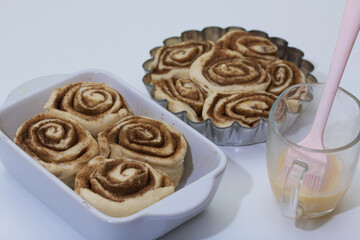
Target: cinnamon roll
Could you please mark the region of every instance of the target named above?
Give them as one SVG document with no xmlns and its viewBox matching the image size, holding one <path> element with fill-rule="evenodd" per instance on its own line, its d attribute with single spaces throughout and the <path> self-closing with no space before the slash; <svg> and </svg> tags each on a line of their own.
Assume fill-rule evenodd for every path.
<svg viewBox="0 0 360 240">
<path fill-rule="evenodd" d="M 80 123 L 84 127 L 90 131 L 93 136 L 96 136 L 99 132 L 108 128 L 124 117 L 130 115 L 131 111 L 122 95 L 107 85 L 102 83 L 88 82 L 79 82 L 77 83 L 69 84 L 63 87 L 59 88 L 52 92 L 50 98 L 44 107 L 46 112 L 60 116 L 70 117 Z"/>
<path fill-rule="evenodd" d="M 164 46 L 159 49 L 156 53 L 153 61 L 149 67 L 151 71 L 152 80 L 168 79 L 173 78 L 187 78 L 189 75 L 189 69 L 191 64 L 200 56 L 205 53 L 209 51 L 214 48 L 214 43 L 210 41 L 186 41 L 180 43 L 168 46 Z"/>
<path fill-rule="evenodd" d="M 203 118 L 206 119 L 210 118 L 215 125 L 219 127 L 229 127 L 235 120 L 241 125 L 245 127 L 253 127 L 258 124 L 260 119 L 267 119 L 271 107 L 277 97 L 274 95 L 263 91 L 257 92 L 226 93 L 214 93 L 210 95 L 205 101 L 203 112 Z"/>
<path fill-rule="evenodd" d="M 295 113 L 299 112 L 301 109 L 301 105 L 303 101 L 311 101 L 313 98 L 313 96 L 308 86 L 299 86 L 293 88 L 289 91 L 283 96 L 284 101 L 286 104 L 287 108 L 290 112 Z"/>
<path fill-rule="evenodd" d="M 15 136 L 14 141 L 17 145 L 48 170 L 70 187 L 73 188 L 76 173 L 80 170 L 83 165 L 98 154 L 98 145 L 96 141 L 89 132 L 76 122 L 67 118 L 44 113 L 45 114 L 38 114 L 29 120 L 23 123 L 18 129 Z"/>
<path fill-rule="evenodd" d="M 191 121 L 198 122 L 202 121 L 202 110 L 203 106 L 207 93 L 204 89 L 195 82 L 188 78 L 180 78 L 176 79 L 172 78 L 173 79 L 155 81 L 153 82 L 154 88 L 153 96 L 157 99 L 167 99 L 168 103 L 167 107 L 170 112 L 176 112 L 187 111 L 187 116 Z"/>
<path fill-rule="evenodd" d="M 269 60 L 274 60 L 279 59 L 277 52 L 278 51 L 278 47 L 268 39 L 264 37 L 257 36 L 248 32 L 240 30 L 235 31 L 231 31 L 225 34 L 217 41 L 216 46 L 217 49 L 227 49 L 231 50 L 236 51 L 247 57 Z"/>
<path fill-rule="evenodd" d="M 287 112 L 296 113 L 300 112 L 304 101 L 311 101 L 313 98 L 308 86 L 298 86 L 291 89 L 287 92 L 285 94 L 279 101 L 276 106 L 274 110 L 274 117 L 275 121 L 280 122 L 285 120 Z"/>
<path fill-rule="evenodd" d="M 299 69 L 296 65 L 288 61 L 284 60 L 277 60 L 272 62 L 266 67 L 266 72 L 270 74 L 271 80 L 271 82 L 269 86 L 266 91 L 276 95 L 280 95 L 282 91 L 283 91 L 287 88 L 292 85 L 303 83 L 305 83 L 305 76 Z"/>
<path fill-rule="evenodd" d="M 106 159 L 101 156 L 97 156 L 78 172 L 75 182 L 75 191 L 84 199 L 100 211 L 112 217 L 125 217 L 137 212 L 149 206 L 174 192 L 174 186 L 169 177 L 164 173 L 151 167 L 149 164 L 139 161 L 124 158 Z"/>
<path fill-rule="evenodd" d="M 276 104 L 273 115 L 276 122 L 281 122 L 285 120 L 286 118 L 286 114 L 288 110 L 288 107 L 284 98 L 281 98 L 277 104 Z"/>
<path fill-rule="evenodd" d="M 175 186 L 177 186 L 183 174 L 184 168 L 184 158 L 187 151 L 187 144 L 183 135 L 177 130 L 168 124 L 146 117 L 133 115 L 124 118 L 117 123 L 111 128 L 104 131 L 98 134 L 98 139 L 100 155 L 111 158 L 126 157 L 142 161 L 147 163 L 169 175 Z"/>
<path fill-rule="evenodd" d="M 204 54 L 200 57 L 191 65 L 190 72 L 190 78 L 196 81 L 206 89 L 208 89 L 213 92 L 223 92 L 246 91 L 259 91 L 266 90 L 270 83 L 270 77 L 262 66 L 255 60 L 251 58 L 246 58 L 237 52 L 225 49 L 227 50 L 218 50 L 209 52 Z"/>
</svg>

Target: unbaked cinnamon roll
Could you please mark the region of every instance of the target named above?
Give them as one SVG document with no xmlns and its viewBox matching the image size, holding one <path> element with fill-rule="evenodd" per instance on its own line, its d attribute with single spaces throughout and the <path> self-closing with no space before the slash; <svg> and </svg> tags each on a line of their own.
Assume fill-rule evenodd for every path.
<svg viewBox="0 0 360 240">
<path fill-rule="evenodd" d="M 187 151 L 187 144 L 183 135 L 177 130 L 168 124 L 146 117 L 133 115 L 126 117 L 118 122 L 113 127 L 98 134 L 98 139 L 100 155 L 110 158 L 125 157 L 142 161 L 147 163 L 169 175 L 175 186 L 177 186 L 183 174 L 184 168 L 184 158 Z"/>
<path fill-rule="evenodd" d="M 266 72 L 270 74 L 271 78 L 271 82 L 269 86 L 266 91 L 276 95 L 280 95 L 282 91 L 283 91 L 287 88 L 292 85 L 303 83 L 305 82 L 305 77 L 304 75 L 295 64 L 285 60 L 276 60 L 267 65 L 266 70 Z"/>
<path fill-rule="evenodd" d="M 289 91 L 283 96 L 284 102 L 286 103 L 287 109 L 291 112 L 296 113 L 300 111 L 301 110 L 301 106 L 303 101 L 311 101 L 313 98 L 313 96 L 310 90 L 309 91 L 310 87 L 308 86 L 298 86 L 293 88 Z"/>
<path fill-rule="evenodd" d="M 167 99 L 168 103 L 167 107 L 169 111 L 177 113 L 178 112 L 185 111 L 187 112 L 187 116 L 191 121 L 198 122 L 202 121 L 202 110 L 203 106 L 207 93 L 200 85 L 188 78 L 180 78 L 176 79 L 172 78 L 174 79 L 153 81 L 154 87 L 154 98 L 159 99 Z"/>
<path fill-rule="evenodd" d="M 236 121 L 241 125 L 245 127 L 253 127 L 258 124 L 260 119 L 267 119 L 271 107 L 277 97 L 275 95 L 262 91 L 258 92 L 252 92 L 230 93 L 216 93 L 209 95 L 205 102 L 203 110 L 203 118 L 206 119 L 210 118 L 215 125 L 221 127 L 227 127 L 231 125 Z"/>
<path fill-rule="evenodd" d="M 18 129 L 15 136 L 14 141 L 17 145 L 48 170 L 70 187 L 74 186 L 75 175 L 84 165 L 88 161 L 98 154 L 98 145 L 96 141 L 89 132 L 76 122 L 67 118 L 44 113 L 46 114 L 38 114 L 29 120 L 23 123 Z"/>
<path fill-rule="evenodd" d="M 274 110 L 274 119 L 279 122 L 284 121 L 286 117 L 286 113 L 289 112 L 293 113 L 297 113 L 301 111 L 303 102 L 306 101 L 310 101 L 314 98 L 310 90 L 311 88 L 308 86 L 301 86 L 301 85 L 291 89 L 287 92 L 282 97 L 277 104 L 275 109 Z"/>
<path fill-rule="evenodd" d="M 264 91 L 269 85 L 271 80 L 262 65 L 252 58 L 246 58 L 237 52 L 229 50 L 216 50 L 204 54 L 200 57 L 191 65 L 190 72 L 190 78 L 196 81 L 206 89 L 208 89 L 213 92 L 223 92 L 246 91 Z"/>
<path fill-rule="evenodd" d="M 111 159 L 107 159 L 99 155 L 93 159 L 84 167 L 77 174 L 75 182 L 75 191 L 84 199 L 100 211 L 112 217 L 125 217 L 137 212 L 149 206 L 174 192 L 174 186 L 169 177 L 164 173 L 151 167 L 149 164 L 139 161 L 123 158 Z"/>
<path fill-rule="evenodd" d="M 247 57 L 251 57 L 260 59 L 273 60 L 279 59 L 277 52 L 278 50 L 277 46 L 268 39 L 263 37 L 257 36 L 245 31 L 240 30 L 236 31 L 231 31 L 225 34 L 218 40 L 216 44 L 216 48 L 221 49 L 227 49 L 231 50 L 236 51 Z"/>
<path fill-rule="evenodd" d="M 168 46 L 164 46 L 159 49 L 156 53 L 153 61 L 150 66 L 152 80 L 168 79 L 175 78 L 187 78 L 189 75 L 189 69 L 191 64 L 200 56 L 205 53 L 209 51 L 214 48 L 214 43 L 210 41 L 188 41 Z"/>
<path fill-rule="evenodd" d="M 50 98 L 44 107 L 46 112 L 60 116 L 70 117 L 80 123 L 84 127 L 90 131 L 93 136 L 96 136 L 99 132 L 108 128 L 124 117 L 130 115 L 131 111 L 128 106 L 125 100 L 120 93 L 111 88 L 107 85 L 102 83 L 88 82 L 79 82 L 77 83 L 69 84 L 63 87 L 57 89 L 51 94 Z"/>
<path fill-rule="evenodd" d="M 281 122 L 285 120 L 286 118 L 286 114 L 288 110 L 288 107 L 284 98 L 280 98 L 276 106 L 275 107 L 273 115 L 276 122 Z"/>
</svg>

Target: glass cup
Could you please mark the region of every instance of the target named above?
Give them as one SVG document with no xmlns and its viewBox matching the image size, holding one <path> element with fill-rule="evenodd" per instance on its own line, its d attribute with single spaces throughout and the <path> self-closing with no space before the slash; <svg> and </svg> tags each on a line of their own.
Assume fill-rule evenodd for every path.
<svg viewBox="0 0 360 240">
<path fill-rule="evenodd" d="M 281 205 L 283 214 L 289 218 L 296 219 L 301 216 L 312 218 L 322 216 L 333 211 L 343 197 L 350 185 L 359 159 L 360 143 L 360 103 L 358 99 L 341 87 L 337 92 L 326 127 L 323 137 L 324 150 L 314 149 L 302 147 L 297 144 L 307 136 L 310 132 L 325 84 L 318 83 L 316 84 L 301 84 L 290 87 L 280 95 L 272 107 L 269 116 L 267 141 L 266 146 L 268 176 L 273 193 Z M 305 183 L 306 176 L 310 177 L 311 170 L 318 169 L 316 159 L 318 154 L 326 154 L 326 163 L 323 167 L 324 172 L 321 176 L 322 181 L 318 190 L 309 189 Z M 294 157 L 288 151 L 302 151 L 303 155 Z M 316 158 L 308 160 L 310 156 Z"/>
</svg>

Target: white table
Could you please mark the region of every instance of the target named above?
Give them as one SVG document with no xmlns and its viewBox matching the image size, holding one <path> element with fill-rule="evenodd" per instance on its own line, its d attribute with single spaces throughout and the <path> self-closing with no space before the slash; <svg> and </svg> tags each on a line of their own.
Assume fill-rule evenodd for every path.
<svg viewBox="0 0 360 240">
<path fill-rule="evenodd" d="M 315 64 L 314 75 L 322 80 L 328 71 L 344 6 L 344 1 L 334 0 L 306 0 L 300 1 L 278 0 L 260 0 L 248 1 L 242 0 L 220 1 L 211 0 L 201 1 L 188 0 L 176 1 L 123 1 L 115 0 L 103 1 L 87 0 L 57 1 L 35 0 L 31 1 L 3 0 L 0 3 L 0 105 L 4 102 L 10 91 L 23 82 L 44 75 L 74 72 L 93 68 L 106 70 L 120 77 L 144 94 L 148 95 L 141 81 L 143 76 L 142 63 L 149 58 L 149 50 L 153 47 L 161 45 L 163 39 L 172 36 L 177 36 L 183 31 L 191 29 L 200 30 L 207 26 L 241 26 L 249 30 L 258 29 L 288 40 L 290 46 L 295 46 L 305 52 L 305 58 Z M 228 157 L 228 165 L 223 180 L 215 197 L 209 208 L 204 212 L 165 235 L 163 239 L 301 239 L 307 237 L 314 239 L 360 239 L 360 171 L 358 167 L 352 186 L 334 213 L 321 219 L 294 222 L 281 216 L 280 208 L 272 195 L 267 178 L 265 155 L 265 143 L 244 147 L 222 147 Z M 13 178 L 0 163 L 0 239 L 84 239 L 79 233 L 32 195 Z M 357 40 L 348 64 L 341 86 L 360 98 L 360 39 Z"/>
</svg>

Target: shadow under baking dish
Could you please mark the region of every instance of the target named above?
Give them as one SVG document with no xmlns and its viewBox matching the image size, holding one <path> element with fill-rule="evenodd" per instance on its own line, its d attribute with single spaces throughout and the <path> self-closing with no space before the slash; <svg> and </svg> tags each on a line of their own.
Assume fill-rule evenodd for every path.
<svg viewBox="0 0 360 240">
<path fill-rule="evenodd" d="M 6 103 L 0 107 L 0 159 L 7 170 L 35 196 L 63 218 L 88 239 L 141 239 L 157 238 L 206 209 L 212 200 L 216 192 L 223 175 L 226 164 L 226 156 L 217 146 L 187 125 L 175 116 L 129 86 L 124 82 L 110 73 L 98 70 L 90 70 L 68 75 L 47 76 L 27 82 L 16 89 L 10 95 Z M 128 217 L 116 218 L 108 216 L 100 212 L 85 201 L 73 191 L 18 147 L 12 140 L 18 127 L 24 122 L 38 113 L 44 112 L 43 107 L 54 89 L 73 82 L 87 81 L 102 82 L 107 84 L 122 94 L 126 100 L 134 114 L 146 116 L 168 123 L 183 133 L 188 143 L 188 152 L 185 158 L 185 169 L 184 176 L 179 186 L 173 194 L 146 208 Z"/>
</svg>

